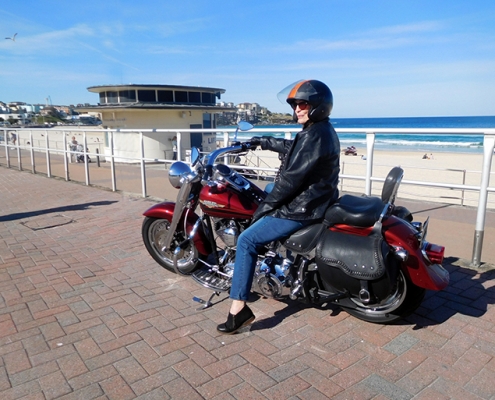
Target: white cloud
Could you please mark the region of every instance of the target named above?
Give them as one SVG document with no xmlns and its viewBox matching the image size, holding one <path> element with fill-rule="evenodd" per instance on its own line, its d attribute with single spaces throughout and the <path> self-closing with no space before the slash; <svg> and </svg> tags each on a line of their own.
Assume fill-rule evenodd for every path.
<svg viewBox="0 0 495 400">
<path fill-rule="evenodd" d="M 388 35 L 395 35 L 407 33 L 419 33 L 439 31 L 445 28 L 445 23 L 442 21 L 423 21 L 418 23 L 406 24 L 401 24 L 392 26 L 388 26 L 370 30 L 367 34 Z"/>
</svg>

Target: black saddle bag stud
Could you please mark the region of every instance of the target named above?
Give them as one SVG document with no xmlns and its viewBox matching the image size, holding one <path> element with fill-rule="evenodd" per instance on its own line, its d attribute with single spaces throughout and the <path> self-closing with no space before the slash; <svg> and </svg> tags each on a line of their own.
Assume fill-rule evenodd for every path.
<svg viewBox="0 0 495 400">
<path fill-rule="evenodd" d="M 367 304 L 376 303 L 388 296 L 395 277 L 390 266 L 393 261 L 389 255 L 390 251 L 389 247 L 380 234 L 374 233 L 368 236 L 361 236 L 327 230 L 322 235 L 316 249 L 316 261 L 321 279 L 327 290 L 337 289 L 342 292 L 348 291 L 352 296 L 360 298 L 363 303 Z"/>
</svg>

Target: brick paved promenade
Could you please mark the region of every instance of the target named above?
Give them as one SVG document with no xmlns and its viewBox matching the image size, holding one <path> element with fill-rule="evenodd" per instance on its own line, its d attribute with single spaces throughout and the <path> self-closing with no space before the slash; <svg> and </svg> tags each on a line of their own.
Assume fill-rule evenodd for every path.
<svg viewBox="0 0 495 400">
<path fill-rule="evenodd" d="M 480 270 L 469 269 L 461 259 L 470 259 L 474 232 L 475 211 L 454 206 L 397 201 L 415 211 L 416 219 L 423 220 L 427 214 L 431 215 L 429 240 L 446 245 L 447 267 L 451 274 L 451 284 L 444 292 L 430 292 L 421 308 L 407 320 L 392 326 L 375 325 L 360 321 L 337 309 L 304 308 L 300 303 L 258 299 L 251 304 L 257 318 L 252 326 L 233 336 L 218 335 L 215 326 L 225 320 L 229 304 L 222 296 L 213 308 L 200 312 L 193 296 L 205 298 L 211 293 L 188 279 L 177 276 L 159 267 L 145 251 L 140 234 L 143 211 L 154 203 L 148 200 L 0 167 L 0 399 L 325 399 L 495 399 L 495 270 L 495 212 L 488 213 L 482 260 L 487 264 Z"/>
</svg>

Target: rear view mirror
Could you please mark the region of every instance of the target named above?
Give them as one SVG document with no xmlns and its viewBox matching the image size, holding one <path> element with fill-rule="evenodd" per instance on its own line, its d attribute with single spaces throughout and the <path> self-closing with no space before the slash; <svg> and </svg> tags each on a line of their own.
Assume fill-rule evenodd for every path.
<svg viewBox="0 0 495 400">
<path fill-rule="evenodd" d="M 245 121 L 240 121 L 238 125 L 238 129 L 241 131 L 247 131 L 253 128 L 253 125 Z"/>
<path fill-rule="evenodd" d="M 200 156 L 200 152 L 199 152 L 198 148 L 194 147 L 192 147 L 191 152 L 191 165 L 194 166 L 196 165 L 199 160 Z"/>
</svg>

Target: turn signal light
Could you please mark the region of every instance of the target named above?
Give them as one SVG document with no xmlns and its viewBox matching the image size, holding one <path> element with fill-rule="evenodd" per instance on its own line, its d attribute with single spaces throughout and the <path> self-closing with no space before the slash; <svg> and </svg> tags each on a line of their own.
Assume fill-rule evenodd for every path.
<svg viewBox="0 0 495 400">
<path fill-rule="evenodd" d="M 445 247 L 443 246 L 438 245 L 430 243 L 427 243 L 426 247 L 425 248 L 425 252 L 428 259 L 434 264 L 441 264 L 443 261 L 444 257 Z"/>
</svg>

